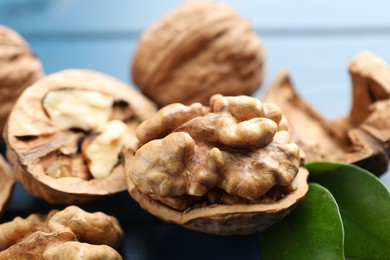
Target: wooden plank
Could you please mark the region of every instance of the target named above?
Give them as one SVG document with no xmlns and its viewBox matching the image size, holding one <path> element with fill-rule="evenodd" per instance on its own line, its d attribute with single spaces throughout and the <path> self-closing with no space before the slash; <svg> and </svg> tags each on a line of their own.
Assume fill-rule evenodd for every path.
<svg viewBox="0 0 390 260">
<path fill-rule="evenodd" d="M 175 0 L 161 1 L 157 0 L 139 1 L 114 0 L 109 2 L 102 0 L 59 0 L 55 1 L 41 0 L 30 1 L 26 0 L 2 0 L 0 4 L 0 23 L 11 27 L 25 34 L 32 34 L 36 33 L 43 34 L 78 33 L 83 35 L 88 33 L 112 33 L 137 34 L 163 14 L 182 3 L 182 0 Z M 225 2 L 230 5 L 241 14 L 253 22 L 256 28 L 266 33 L 271 32 L 275 30 L 285 32 L 297 30 L 304 33 L 316 32 L 319 28 L 326 32 L 330 30 L 342 33 L 349 30 L 366 32 L 389 33 L 390 29 L 390 17 L 387 12 L 390 8 L 390 1 L 380 0 L 365 1 L 361 0 L 354 1 L 320 0 L 316 1 L 302 0 L 291 1 L 277 0 L 250 1 L 226 0 Z"/>
</svg>

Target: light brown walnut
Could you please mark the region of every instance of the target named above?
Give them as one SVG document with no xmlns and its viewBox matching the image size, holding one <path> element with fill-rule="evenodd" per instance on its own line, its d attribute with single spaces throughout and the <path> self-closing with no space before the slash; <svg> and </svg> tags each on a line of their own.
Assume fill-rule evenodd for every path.
<svg viewBox="0 0 390 260">
<path fill-rule="evenodd" d="M 136 132 L 141 145 L 134 154 L 129 148 L 124 154 L 129 193 L 145 208 L 165 220 L 182 224 L 196 230 L 222 234 L 255 232 L 264 228 L 270 224 L 268 218 L 265 226 L 261 219 L 262 205 L 274 207 L 276 219 L 280 219 L 279 212 L 288 212 L 295 203 L 302 198 L 307 189 L 306 178 L 307 174 L 304 169 L 300 169 L 301 160 L 299 147 L 291 140 L 287 125 L 281 111 L 276 105 L 262 102 L 254 98 L 246 96 L 226 97 L 218 94 L 210 97 L 210 106 L 206 107 L 197 103 L 187 106 L 180 104 L 171 104 L 161 109 L 153 116 L 139 125 Z M 194 220 L 190 216 L 199 210 L 208 218 L 209 211 L 217 210 L 214 224 L 210 226 L 200 224 L 200 215 Z M 219 221 L 227 217 L 238 218 L 243 213 L 249 225 L 227 227 Z M 239 212 L 244 206 L 249 206 L 243 212 Z M 254 211 L 248 217 L 249 208 Z"/>
<path fill-rule="evenodd" d="M 162 106 L 177 102 L 188 104 L 196 102 L 207 104 L 209 99 L 213 94 L 234 95 L 250 95 L 258 89 L 263 81 L 265 53 L 264 48 L 259 38 L 249 22 L 240 16 L 225 4 L 202 1 L 186 1 L 181 6 L 167 14 L 151 26 L 142 34 L 134 54 L 132 69 L 132 77 L 134 81 L 146 95 Z"/>
<path fill-rule="evenodd" d="M 46 215 L 32 214 L 25 219 L 18 217 L 11 221 L 0 225 L 0 259 L 90 259 L 123 259 L 114 248 L 119 247 L 123 239 L 123 232 L 118 222 L 115 218 L 100 212 L 94 213 L 88 213 L 75 206 L 70 206 L 61 211 L 54 210 Z"/>
<path fill-rule="evenodd" d="M 297 94 L 293 86 L 292 81 L 287 71 L 283 70 L 279 73 L 262 101 L 274 102 L 282 108 L 291 128 L 292 137 L 305 153 L 307 162 L 322 160 L 334 161 L 346 163 L 353 163 L 369 170 L 378 176 L 387 171 L 389 162 L 390 150 L 390 66 L 377 56 L 368 52 L 362 52 L 352 59 L 349 66 L 349 70 L 352 81 L 352 105 L 350 113 L 335 120 L 327 120 Z"/>
<path fill-rule="evenodd" d="M 4 160 L 2 156 L 0 154 L 0 217 L 6 206 L 12 194 L 15 181 L 14 176 L 8 163 Z"/>
<path fill-rule="evenodd" d="M 65 70 L 45 77 L 26 89 L 19 98 L 12 111 L 4 131 L 4 139 L 7 144 L 7 156 L 11 163 L 17 179 L 32 195 L 40 197 L 53 204 L 74 204 L 83 203 L 120 192 L 126 189 L 126 184 L 120 157 L 120 151 L 123 145 L 136 147 L 137 141 L 135 134 L 135 129 L 141 122 L 154 114 L 156 110 L 155 105 L 145 97 L 126 84 L 106 75 L 97 72 L 85 70 Z"/>
<path fill-rule="evenodd" d="M 43 76 L 43 72 L 41 63 L 34 53 L 33 53 L 28 44 L 18 33 L 7 27 L 0 25 L 0 132 L 2 132 L 7 118 L 16 100 L 24 89 L 35 82 Z"/>
</svg>

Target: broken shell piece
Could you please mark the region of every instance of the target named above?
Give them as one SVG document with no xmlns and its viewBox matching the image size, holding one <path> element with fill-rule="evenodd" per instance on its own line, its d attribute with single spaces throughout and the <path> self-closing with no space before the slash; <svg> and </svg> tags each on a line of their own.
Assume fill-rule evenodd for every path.
<svg viewBox="0 0 390 260">
<path fill-rule="evenodd" d="M 108 76 L 96 72 L 83 70 L 66 70 L 47 76 L 25 90 L 20 97 L 10 115 L 9 120 L 4 132 L 4 136 L 7 143 L 7 155 L 14 169 L 16 177 L 31 194 L 40 197 L 53 204 L 70 204 L 87 202 L 94 199 L 126 190 L 126 184 L 123 172 L 123 167 L 118 160 L 119 152 L 124 142 L 135 149 L 137 142 L 135 135 L 135 129 L 138 124 L 155 113 L 155 106 L 147 99 L 129 86 Z"/>
<path fill-rule="evenodd" d="M 12 194 L 13 189 L 15 181 L 10 166 L 5 161 L 1 155 L 0 156 L 0 217 Z"/>
<path fill-rule="evenodd" d="M 129 193 L 146 210 L 164 220 L 180 224 L 191 229 L 218 234 L 243 234 L 256 232 L 262 230 L 280 219 L 293 209 L 297 202 L 302 199 L 308 188 L 306 180 L 308 172 L 300 167 L 300 149 L 291 139 L 284 126 L 279 126 L 283 117 L 276 105 L 265 105 L 257 99 L 245 96 L 227 97 L 218 94 L 210 98 L 210 107 L 199 108 L 197 103 L 187 107 L 180 104 L 172 104 L 163 108 L 153 116 L 138 126 L 137 132 L 140 142 L 140 146 L 135 153 L 131 150 L 124 151 L 126 173 Z M 264 110 L 265 106 L 270 110 Z"/>
<path fill-rule="evenodd" d="M 61 211 L 53 210 L 49 214 L 45 215 L 32 214 L 25 219 L 18 217 L 11 221 L 0 225 L 0 259 L 58 259 L 65 256 L 71 259 L 122 259 L 115 249 L 120 245 L 123 239 L 123 232 L 117 220 L 113 217 L 107 215 L 101 212 L 93 213 L 88 213 L 75 206 L 70 206 Z"/>
<path fill-rule="evenodd" d="M 367 169 L 378 176 L 386 172 L 389 163 L 390 147 L 390 67 L 382 60 L 370 52 L 363 52 L 356 56 L 350 63 L 349 70 L 352 79 L 353 97 L 352 109 L 349 115 L 335 120 L 327 120 L 301 98 L 295 90 L 287 71 L 280 71 L 262 101 L 273 102 L 279 105 L 288 121 L 294 141 L 301 147 L 305 154 L 305 162 L 324 160 L 349 163 L 353 163 Z"/>
</svg>

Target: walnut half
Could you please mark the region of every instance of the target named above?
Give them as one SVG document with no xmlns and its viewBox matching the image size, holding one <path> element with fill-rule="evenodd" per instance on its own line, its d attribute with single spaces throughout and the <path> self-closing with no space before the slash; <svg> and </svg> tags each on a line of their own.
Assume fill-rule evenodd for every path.
<svg viewBox="0 0 390 260">
<path fill-rule="evenodd" d="M 31 194 L 40 197 L 53 204 L 70 204 L 87 202 L 94 199 L 126 190 L 126 184 L 119 153 L 124 143 L 131 146 L 136 147 L 135 128 L 140 122 L 153 115 L 156 110 L 155 105 L 142 95 L 127 85 L 108 76 L 96 72 L 83 70 L 66 70 L 45 77 L 26 89 L 19 98 L 10 115 L 4 133 L 5 140 L 7 144 L 7 155 L 14 169 L 16 177 Z"/>
<path fill-rule="evenodd" d="M 107 215 L 101 212 L 91 213 L 86 212 L 75 206 L 70 206 L 61 211 L 53 210 L 46 215 L 32 214 L 25 219 L 18 217 L 11 221 L 0 225 L 0 259 L 66 259 L 95 259 L 122 259 L 118 252 L 114 248 L 119 247 L 123 239 L 123 232 L 117 220 L 113 217 Z"/>
<path fill-rule="evenodd" d="M 308 171 L 301 168 L 300 149 L 290 138 L 286 121 L 278 107 L 270 103 L 264 103 L 254 98 L 246 96 L 225 97 L 218 94 L 211 97 L 209 108 L 197 103 L 187 106 L 180 104 L 172 104 L 160 109 L 158 113 L 138 126 L 137 134 L 141 147 L 134 153 L 129 149 L 124 154 L 129 194 L 144 208 L 151 213 L 167 221 L 180 224 L 191 229 L 220 234 L 239 234 L 257 232 L 284 217 L 305 194 L 308 188 L 306 180 Z"/>
</svg>

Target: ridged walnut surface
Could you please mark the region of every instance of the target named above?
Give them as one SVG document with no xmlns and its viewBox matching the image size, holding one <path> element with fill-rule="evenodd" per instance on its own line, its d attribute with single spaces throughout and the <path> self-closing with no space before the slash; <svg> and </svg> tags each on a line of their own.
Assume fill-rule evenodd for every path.
<svg viewBox="0 0 390 260">
<path fill-rule="evenodd" d="M 45 77 L 24 91 L 12 111 L 4 132 L 4 138 L 7 143 L 7 156 L 11 162 L 16 175 L 16 179 L 33 195 L 40 197 L 53 204 L 70 204 L 87 202 L 93 199 L 123 191 L 127 188 L 122 167 L 119 163 L 106 178 L 98 179 L 92 179 L 86 180 L 75 176 L 86 167 L 86 163 L 80 163 L 72 157 L 80 154 L 79 139 L 80 132 L 59 129 L 53 125 L 43 106 L 42 101 L 47 93 L 51 91 L 65 89 L 95 91 L 114 98 L 114 100 L 127 102 L 128 107 L 115 114 L 126 122 L 133 137 L 132 142 L 135 146 L 135 128 L 140 122 L 154 114 L 155 106 L 147 99 L 129 86 L 113 78 L 96 72 L 83 70 L 66 70 Z M 45 167 L 52 160 L 50 155 L 66 155 L 65 158 L 69 158 L 70 167 L 75 166 L 70 172 L 73 176 L 56 178 L 46 174 Z"/>
<path fill-rule="evenodd" d="M 0 133 L 3 129 L 8 115 L 11 110 L 14 103 L 20 94 L 24 89 L 38 80 L 43 74 L 41 64 L 39 60 L 31 50 L 26 41 L 17 33 L 9 28 L 0 25 Z"/>
<path fill-rule="evenodd" d="M 86 212 L 75 206 L 70 206 L 61 211 L 53 210 L 46 215 L 32 214 L 25 218 L 17 217 L 12 221 L 4 223 L 0 225 L 0 259 L 29 259 L 33 260 L 50 259 L 110 259 L 117 260 L 122 259 L 115 249 L 120 245 L 123 239 L 123 232 L 116 218 L 107 215 L 101 212 L 91 213 Z"/>
<path fill-rule="evenodd" d="M 142 35 L 135 51 L 132 68 L 132 75 L 133 79 L 143 92 L 161 106 L 176 102 L 187 104 L 198 102 L 207 104 L 209 99 L 213 94 L 234 95 L 250 95 L 258 89 L 262 82 L 265 51 L 263 46 L 249 22 L 238 15 L 226 5 L 217 3 L 197 1 L 187 1 L 178 8 L 167 14 L 147 29 Z"/>
<path fill-rule="evenodd" d="M 135 153 L 129 149 L 125 153 L 125 170 L 130 194 L 149 212 L 167 221 L 177 223 L 196 230 L 219 234 L 239 234 L 252 233 L 263 229 L 284 217 L 305 194 L 307 190 L 307 171 L 300 168 L 300 151 L 298 146 L 291 141 L 288 131 L 288 126 L 279 108 L 274 104 L 262 102 L 254 98 L 246 96 L 225 97 L 221 95 L 214 95 L 210 100 L 210 107 L 205 107 L 198 103 L 187 106 L 180 104 L 169 105 L 159 110 L 155 115 L 138 126 L 137 131 L 140 147 Z"/>
</svg>

